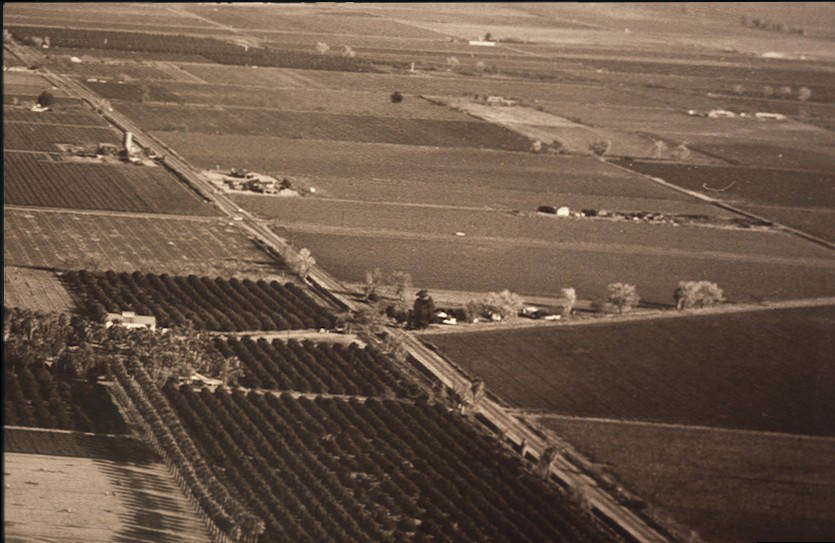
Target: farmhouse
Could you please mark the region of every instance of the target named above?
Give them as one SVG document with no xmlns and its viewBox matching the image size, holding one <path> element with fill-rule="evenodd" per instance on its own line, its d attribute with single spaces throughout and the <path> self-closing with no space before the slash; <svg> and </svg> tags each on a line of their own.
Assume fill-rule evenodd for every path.
<svg viewBox="0 0 835 543">
<path fill-rule="evenodd" d="M 491 106 L 502 106 L 507 107 L 514 106 L 518 104 L 518 100 L 508 99 L 501 96 L 491 95 L 486 98 L 487 104 Z"/>
<path fill-rule="evenodd" d="M 122 326 L 126 328 L 134 329 L 139 328 L 147 328 L 151 330 L 156 330 L 156 318 L 153 316 L 136 315 L 136 313 L 131 311 L 123 311 L 120 313 L 107 313 L 104 319 L 105 327 L 108 328 L 114 325 Z"/>
</svg>

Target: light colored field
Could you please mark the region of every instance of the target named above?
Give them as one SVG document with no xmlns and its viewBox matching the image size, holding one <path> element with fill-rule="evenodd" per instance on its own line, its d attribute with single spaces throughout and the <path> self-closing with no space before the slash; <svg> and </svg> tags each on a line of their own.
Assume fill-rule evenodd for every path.
<svg viewBox="0 0 835 543">
<path fill-rule="evenodd" d="M 632 223 L 589 218 L 563 218 L 535 213 L 533 209 L 524 214 L 474 208 L 390 204 L 308 198 L 285 198 L 256 195 L 235 195 L 234 199 L 244 207 L 291 229 L 306 230 L 322 226 L 329 231 L 343 229 L 347 233 L 358 231 L 423 234 L 427 236 L 450 236 L 462 230 L 469 239 L 492 239 L 545 242 L 557 245 L 561 243 L 583 243 L 604 247 L 618 245 L 614 252 L 640 254 L 649 248 L 652 252 L 667 251 L 672 255 L 690 254 L 707 258 L 732 258 L 756 260 L 757 256 L 767 256 L 783 262 L 795 262 L 799 259 L 808 259 L 805 264 L 835 267 L 835 254 L 830 250 L 781 233 L 746 230 Z M 689 208 L 713 215 L 711 206 Z"/>
<path fill-rule="evenodd" d="M 55 311 L 66 312 L 74 310 L 74 305 L 71 297 L 54 273 L 49 271 L 4 266 L 4 280 L 3 305 L 9 307 L 18 307 L 38 311 Z"/>
<path fill-rule="evenodd" d="M 723 430 L 695 427 L 676 427 L 627 422 L 613 422 L 548 416 L 537 419 L 540 424 L 552 430 L 594 461 L 615 473 L 628 489 L 636 492 L 649 503 L 649 512 L 656 511 L 696 530 L 705 541 L 734 543 L 742 541 L 823 541 L 835 534 L 835 496 L 831 490 L 835 482 L 835 439 Z"/>
<path fill-rule="evenodd" d="M 164 465 L 159 463 L 137 464 L 96 459 L 4 452 L 4 529 L 6 542 L 103 542 L 116 541 L 135 543 L 151 541 L 162 542 L 209 542 L 209 536 L 206 528 L 191 510 L 190 505 L 170 478 Z"/>
<path fill-rule="evenodd" d="M 91 212 L 62 212 L 4 209 L 4 265 L 53 267 L 61 269 L 85 269 L 91 271 L 140 271 L 172 274 L 249 277 L 282 279 L 280 265 L 265 254 L 236 227 L 222 219 L 173 219 L 150 215 L 102 214 Z"/>
</svg>

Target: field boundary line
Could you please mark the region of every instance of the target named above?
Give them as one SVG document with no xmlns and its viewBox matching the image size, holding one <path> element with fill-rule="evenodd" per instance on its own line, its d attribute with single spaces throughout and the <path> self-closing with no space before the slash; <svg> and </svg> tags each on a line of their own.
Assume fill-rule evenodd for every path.
<svg viewBox="0 0 835 543">
<path fill-rule="evenodd" d="M 188 220 L 200 222 L 214 222 L 219 220 L 223 221 L 225 217 L 219 216 L 183 215 L 163 213 L 133 212 L 124 211 L 89 209 L 64 208 L 50 207 L 26 206 L 12 204 L 4 204 L 3 208 L 4 212 L 9 211 L 13 212 L 56 213 L 84 215 L 106 216 L 149 219 L 182 220 Z"/>
<path fill-rule="evenodd" d="M 692 424 L 655 422 L 630 419 L 619 419 L 600 417 L 587 417 L 567 415 L 552 413 L 540 413 L 528 411 L 523 408 L 508 408 L 507 411 L 515 416 L 536 421 L 543 419 L 557 419 L 580 422 L 586 421 L 596 423 L 619 424 L 650 427 L 699 431 L 708 432 L 745 434 L 769 437 L 776 437 L 798 439 L 813 441 L 825 441 L 835 443 L 835 436 L 823 436 L 772 431 L 735 428 L 730 428 Z M 549 428 L 545 428 L 551 431 L 557 431 Z"/>
<path fill-rule="evenodd" d="M 661 178 L 642 173 L 614 163 L 603 158 L 597 158 L 602 162 L 604 162 L 612 166 L 641 176 L 652 181 L 657 184 L 688 195 L 723 209 L 760 221 L 771 223 L 781 230 L 795 235 L 804 239 L 831 249 L 835 250 L 835 243 L 797 229 L 788 226 L 737 207 L 721 200 L 710 197 L 695 191 L 678 186 Z"/>
<path fill-rule="evenodd" d="M 137 438 L 130 434 L 112 434 L 88 432 L 51 428 L 10 425 L 4 425 L 2 430 L 30 431 L 34 431 L 55 433 L 79 435 L 82 435 L 94 437 L 102 437 L 120 439 L 137 440 Z"/>
</svg>

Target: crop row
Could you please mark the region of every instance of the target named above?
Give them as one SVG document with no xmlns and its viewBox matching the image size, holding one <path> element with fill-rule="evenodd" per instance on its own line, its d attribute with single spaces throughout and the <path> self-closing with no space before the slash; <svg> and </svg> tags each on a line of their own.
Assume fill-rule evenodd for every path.
<svg viewBox="0 0 835 543">
<path fill-rule="evenodd" d="M 9 204 L 82 209 L 102 209 L 107 210 L 205 215 L 217 215 L 217 210 L 205 204 L 162 167 L 141 167 L 125 165 L 114 166 L 102 164 L 54 162 L 29 153 L 4 152 L 4 201 Z"/>
<path fill-rule="evenodd" d="M 176 107 L 168 105 L 150 105 L 127 103 L 119 105 L 120 110 L 149 131 L 177 131 L 213 134 L 241 134 L 251 136 L 279 136 L 289 139 L 333 140 L 350 142 L 381 143 L 443 147 L 470 147 L 517 151 L 528 151 L 531 147 L 528 139 L 506 128 L 477 120 L 463 118 L 458 120 L 397 118 L 368 115 L 348 115 L 320 112 L 287 111 L 240 109 L 226 111 L 194 107 Z"/>
<path fill-rule="evenodd" d="M 499 444 L 482 435 L 462 419 L 437 406 L 405 404 L 391 400 L 296 399 L 283 395 L 203 390 L 200 394 L 185 386 L 178 389 L 169 384 L 163 391 L 203 454 L 223 476 L 229 490 L 265 521 L 264 539 L 296 541 L 367 541 L 402 540 L 413 534 L 412 541 L 594 541 L 604 539 L 587 520 L 554 491 L 524 470 L 519 460 L 504 454 Z"/>
<path fill-rule="evenodd" d="M 4 123 L 4 150 L 33 150 L 49 152 L 57 151 L 56 143 L 64 143 L 82 145 L 95 145 L 101 143 L 119 144 L 119 140 L 113 131 L 104 127 L 89 127 L 49 125 L 34 123 Z"/>
<path fill-rule="evenodd" d="M 254 341 L 249 337 L 242 339 L 216 340 L 216 347 L 226 356 L 236 355 L 243 364 L 245 371 L 241 384 L 250 388 L 256 388 L 373 396 L 392 394 L 400 396 L 414 396 L 417 392 L 416 387 L 398 375 L 385 355 L 371 347 L 359 348 L 355 343 L 348 346 L 336 344 L 275 340 L 271 343 L 264 339 Z"/>
<path fill-rule="evenodd" d="M 84 49 L 98 49 L 158 53 L 181 53 L 201 56 L 210 61 L 220 64 L 361 72 L 374 72 L 378 71 L 369 63 L 361 59 L 335 55 L 322 55 L 311 52 L 287 50 L 252 48 L 245 50 L 239 45 L 219 40 L 194 36 L 133 32 L 11 25 L 7 28 L 15 38 L 22 41 L 31 36 L 49 36 L 52 45 L 56 47 Z"/>
<path fill-rule="evenodd" d="M 29 367 L 24 366 L 15 372 L 10 369 L 8 360 L 3 360 L 6 367 L 4 383 L 4 424 L 32 427 L 53 428 L 90 432 L 111 433 L 125 433 L 126 427 L 113 406 L 106 392 L 101 386 L 85 383 L 54 378 L 49 370 L 44 367 L 31 371 Z"/>
<path fill-rule="evenodd" d="M 139 314 L 156 316 L 159 327 L 184 326 L 188 320 L 199 329 L 226 331 L 302 329 L 311 328 L 331 328 L 334 324 L 334 317 L 316 303 L 296 285 L 289 283 L 282 285 L 275 281 L 271 282 L 231 279 L 190 276 L 176 276 L 121 272 L 91 273 L 84 270 L 65 274 L 64 280 L 81 299 L 81 305 L 92 318 L 102 319 L 107 312 L 133 311 Z"/>
</svg>

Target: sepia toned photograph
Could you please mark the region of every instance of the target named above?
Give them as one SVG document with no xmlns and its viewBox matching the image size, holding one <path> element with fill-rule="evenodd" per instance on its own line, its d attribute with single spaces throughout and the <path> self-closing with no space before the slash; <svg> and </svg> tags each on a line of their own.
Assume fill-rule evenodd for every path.
<svg viewBox="0 0 835 543">
<path fill-rule="evenodd" d="M 3 541 L 15 543 L 728 543 L 835 542 L 835 2 L 621 2 L 275 3 L 5 2 L 3 6 Z"/>
</svg>

